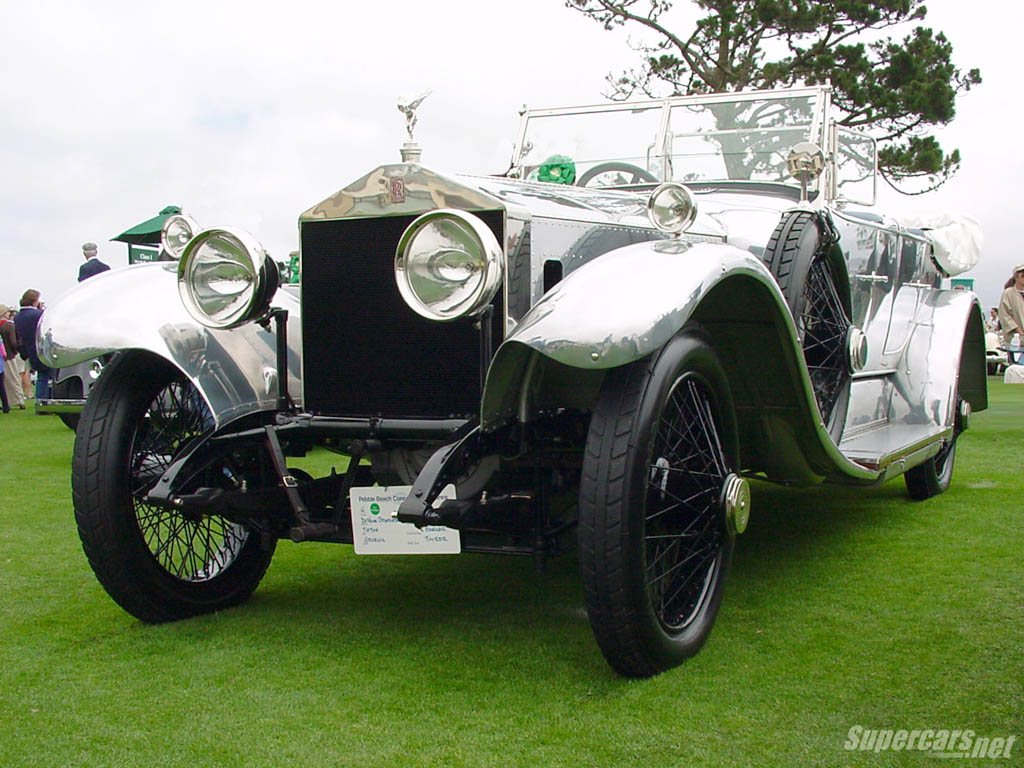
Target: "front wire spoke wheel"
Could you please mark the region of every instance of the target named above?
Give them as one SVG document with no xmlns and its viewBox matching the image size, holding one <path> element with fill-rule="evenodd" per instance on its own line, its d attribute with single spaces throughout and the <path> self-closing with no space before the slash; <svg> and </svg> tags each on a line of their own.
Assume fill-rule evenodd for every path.
<svg viewBox="0 0 1024 768">
<path fill-rule="evenodd" d="M 250 597 L 265 572 L 274 551 L 274 540 L 255 535 L 251 528 L 197 506 L 180 509 L 149 502 L 149 493 L 175 460 L 184 453 L 193 450 L 179 493 L 192 493 L 200 488 L 231 489 L 260 481 L 250 468 L 259 464 L 241 453 L 201 443 L 216 427 L 211 413 L 200 391 L 170 363 L 145 352 L 119 354 L 107 368 L 88 399 L 76 438 L 72 476 L 76 518 L 83 547 L 100 582 L 115 601 L 135 617 L 151 622 L 174 620 L 235 605 Z"/>
<path fill-rule="evenodd" d="M 720 517 L 719 498 L 727 473 L 707 384 L 691 374 L 679 379 L 673 387 L 658 427 L 651 466 L 652 478 L 660 469 L 665 481 L 648 484 L 644 537 L 647 589 L 660 622 L 669 631 L 680 631 L 693 621 L 706 597 L 725 532 Z"/>
<path fill-rule="evenodd" d="M 606 661 L 620 674 L 642 678 L 670 669 L 698 651 L 708 637 L 720 603 L 736 537 L 726 525 L 725 504 L 727 481 L 740 482 L 734 473 L 738 465 L 736 425 L 728 384 L 719 359 L 700 331 L 688 330 L 675 337 L 655 356 L 608 372 L 592 416 L 585 451 L 580 491 L 579 550 L 584 596 L 592 629 Z"/>
<path fill-rule="evenodd" d="M 153 557 L 168 574 L 187 582 L 200 582 L 214 578 L 232 563 L 243 547 L 248 534 L 245 529 L 218 516 L 187 514 L 151 504 L 147 500 L 148 492 L 186 446 L 213 429 L 213 419 L 198 390 L 182 378 L 170 382 L 153 399 L 139 427 L 132 446 L 131 465 L 134 469 L 132 500 L 137 524 Z M 202 477 L 222 486 L 238 485 L 230 468 L 219 462 L 214 466 L 222 472 L 203 473 Z"/>
</svg>

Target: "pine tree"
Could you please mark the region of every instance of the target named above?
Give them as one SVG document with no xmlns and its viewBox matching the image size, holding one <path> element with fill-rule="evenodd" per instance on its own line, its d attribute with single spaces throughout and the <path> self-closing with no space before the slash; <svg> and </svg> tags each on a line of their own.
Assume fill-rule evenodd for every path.
<svg viewBox="0 0 1024 768">
<path fill-rule="evenodd" d="M 842 125 L 869 131 L 879 140 L 879 170 L 889 183 L 905 194 L 918 194 L 938 187 L 954 174 L 961 163 L 958 149 L 946 153 L 929 130 L 949 123 L 954 118 L 956 97 L 982 81 L 977 68 L 963 73 L 952 62 L 953 47 L 944 34 L 919 25 L 927 13 L 922 0 L 691 0 L 705 13 L 687 34 L 671 30 L 664 22 L 673 0 L 565 0 L 567 5 L 609 28 L 645 29 L 655 42 L 634 45 L 642 57 L 639 67 L 608 78 L 613 99 L 626 99 L 640 94 L 652 97 L 818 84 L 831 81 L 834 104 L 843 112 Z M 913 27 L 897 39 L 895 27 Z"/>
</svg>

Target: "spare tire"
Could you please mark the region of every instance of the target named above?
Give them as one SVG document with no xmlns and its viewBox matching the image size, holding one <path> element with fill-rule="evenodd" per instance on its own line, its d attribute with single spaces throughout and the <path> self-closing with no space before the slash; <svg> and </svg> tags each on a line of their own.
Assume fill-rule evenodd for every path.
<svg viewBox="0 0 1024 768">
<path fill-rule="evenodd" d="M 834 246 L 839 238 L 826 215 L 807 211 L 785 213 L 771 237 L 762 258 L 774 276 L 786 299 L 794 321 L 819 411 L 830 436 L 837 444 L 843 432 L 849 399 L 851 379 L 847 351 L 847 340 L 851 324 L 848 284 L 842 257 Z"/>
</svg>

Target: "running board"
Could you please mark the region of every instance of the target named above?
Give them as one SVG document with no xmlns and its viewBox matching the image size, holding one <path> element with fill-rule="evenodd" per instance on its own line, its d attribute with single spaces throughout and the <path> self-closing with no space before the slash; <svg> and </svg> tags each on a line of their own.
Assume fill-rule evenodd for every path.
<svg viewBox="0 0 1024 768">
<path fill-rule="evenodd" d="M 839 446 L 840 451 L 849 459 L 873 471 L 886 471 L 886 477 L 901 473 L 905 469 L 920 463 L 938 452 L 943 442 L 953 435 L 953 427 L 939 427 L 933 424 L 921 425 L 903 425 L 886 423 L 878 428 L 857 434 L 842 441 Z"/>
</svg>

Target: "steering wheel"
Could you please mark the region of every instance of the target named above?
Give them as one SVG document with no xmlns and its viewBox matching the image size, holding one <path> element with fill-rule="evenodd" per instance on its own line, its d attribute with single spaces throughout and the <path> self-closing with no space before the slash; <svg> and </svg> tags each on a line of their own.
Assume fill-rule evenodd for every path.
<svg viewBox="0 0 1024 768">
<path fill-rule="evenodd" d="M 612 172 L 631 175 L 630 180 L 623 183 L 634 184 L 645 182 L 651 182 L 656 183 L 660 181 L 655 175 L 648 171 L 635 165 L 624 162 L 612 161 L 598 164 L 583 173 L 577 181 L 577 186 L 588 186 L 588 182 L 602 174 Z"/>
</svg>

